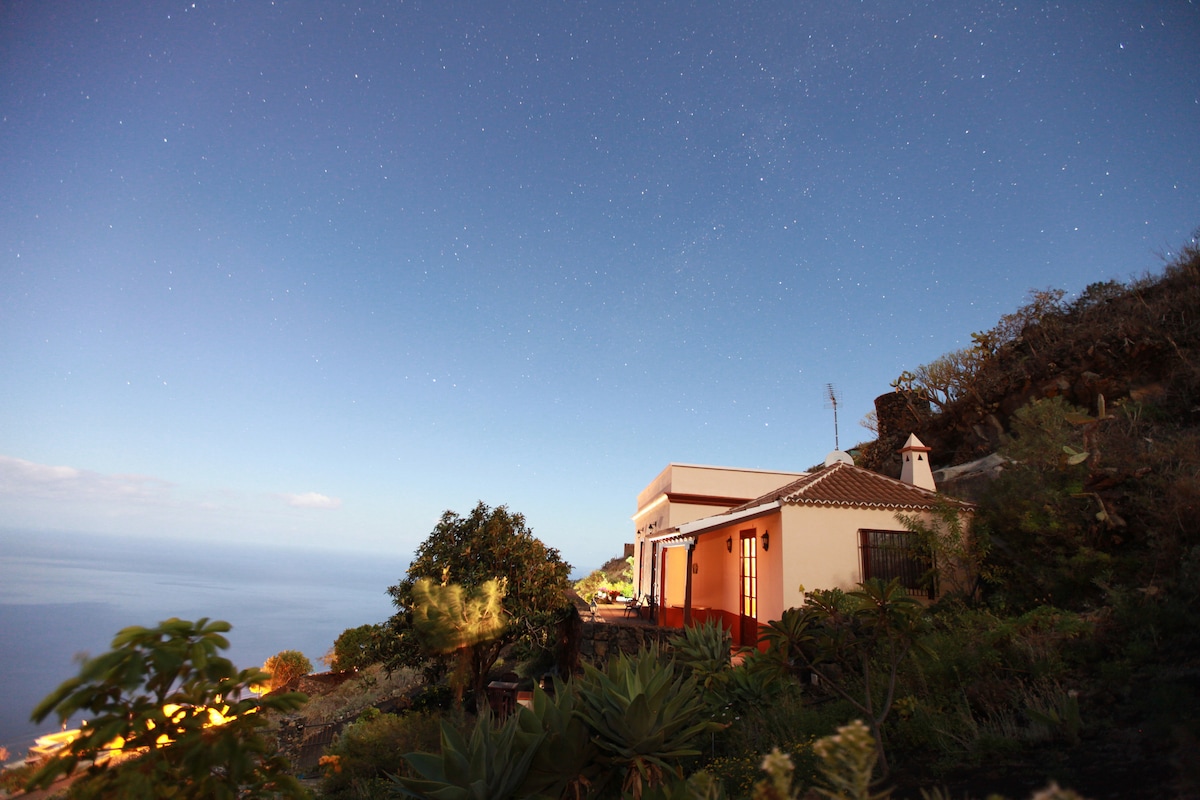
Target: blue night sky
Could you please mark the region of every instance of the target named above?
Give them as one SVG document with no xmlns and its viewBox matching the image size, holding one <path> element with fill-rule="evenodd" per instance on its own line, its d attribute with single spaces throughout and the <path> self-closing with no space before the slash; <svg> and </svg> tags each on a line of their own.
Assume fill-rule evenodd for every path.
<svg viewBox="0 0 1200 800">
<path fill-rule="evenodd" d="M 16 528 L 329 546 L 386 553 L 404 565 L 443 510 L 507 504 L 578 569 L 592 569 L 632 540 L 636 493 L 670 461 L 791 470 L 818 464 L 835 443 L 825 383 L 841 391 L 841 446 L 871 437 L 857 423 L 900 372 L 939 357 L 1020 305 L 1031 288 L 1080 288 L 1155 271 L 1200 223 L 1200 6 L 1193 2 L 550 2 L 46 2 L 0 5 L 0 525 Z"/>
</svg>

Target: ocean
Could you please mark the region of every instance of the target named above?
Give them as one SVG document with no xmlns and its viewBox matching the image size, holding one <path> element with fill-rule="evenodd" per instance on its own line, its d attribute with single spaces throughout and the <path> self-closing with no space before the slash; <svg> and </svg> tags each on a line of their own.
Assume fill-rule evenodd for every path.
<svg viewBox="0 0 1200 800">
<path fill-rule="evenodd" d="M 284 649 L 302 650 L 318 671 L 325 667 L 319 662 L 345 628 L 384 621 L 393 611 L 385 589 L 404 575 L 413 554 L 406 552 L 387 555 L 222 543 L 136 539 L 106 536 L 0 530 L 0 745 L 10 751 L 10 760 L 21 756 L 36 736 L 60 728 L 53 716 L 39 725 L 29 721 L 31 710 L 60 683 L 78 673 L 78 654 L 96 655 L 108 650 L 114 634 L 129 625 L 151 626 L 170 617 L 223 619 L 232 624 L 226 656 L 239 668 L 262 665 L 266 658 Z"/>
</svg>

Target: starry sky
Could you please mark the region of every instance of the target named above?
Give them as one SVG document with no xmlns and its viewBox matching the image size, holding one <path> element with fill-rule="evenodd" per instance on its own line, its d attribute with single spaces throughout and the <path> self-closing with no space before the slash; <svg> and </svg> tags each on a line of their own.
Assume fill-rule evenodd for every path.
<svg viewBox="0 0 1200 800">
<path fill-rule="evenodd" d="M 443 510 L 507 504 L 580 571 L 596 567 L 632 539 L 636 495 L 669 461 L 803 471 L 835 446 L 826 383 L 837 387 L 842 448 L 872 436 L 857 424 L 898 374 L 964 345 L 1042 287 L 1077 292 L 1090 283 L 1156 272 L 1200 225 L 1200 4 L 1193 2 L 593 2 L 50 1 L 0 4 L 0 525 L 32 531 L 59 530 L 377 551 L 405 564 Z"/>
</svg>

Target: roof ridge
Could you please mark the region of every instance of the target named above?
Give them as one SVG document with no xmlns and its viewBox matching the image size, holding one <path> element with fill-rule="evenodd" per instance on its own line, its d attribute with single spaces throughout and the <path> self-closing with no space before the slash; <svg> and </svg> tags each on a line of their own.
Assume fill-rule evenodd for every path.
<svg viewBox="0 0 1200 800">
<path fill-rule="evenodd" d="M 797 488 L 794 492 L 787 493 L 784 497 L 790 497 L 795 494 L 800 494 L 808 490 L 817 485 L 842 468 L 854 465 L 848 465 L 843 462 L 837 462 L 824 469 L 812 474 L 814 479 Z"/>
<path fill-rule="evenodd" d="M 787 504 L 840 505 L 867 507 L 913 508 L 930 507 L 939 502 L 946 502 L 961 508 L 971 508 L 972 504 L 905 481 L 851 464 L 838 462 L 815 474 L 813 479 L 780 494 L 780 501 Z"/>
</svg>

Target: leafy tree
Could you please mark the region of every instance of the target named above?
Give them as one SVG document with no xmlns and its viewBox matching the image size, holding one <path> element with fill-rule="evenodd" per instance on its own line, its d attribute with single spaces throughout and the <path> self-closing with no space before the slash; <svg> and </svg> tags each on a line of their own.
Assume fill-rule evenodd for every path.
<svg viewBox="0 0 1200 800">
<path fill-rule="evenodd" d="M 311 673 L 313 668 L 312 662 L 299 651 L 293 650 L 284 650 L 268 658 L 263 666 L 263 671 L 269 675 L 270 679 L 267 683 L 268 691 L 274 691 L 286 685 L 294 679 Z"/>
<path fill-rule="evenodd" d="M 344 630 L 336 639 L 333 647 L 323 659 L 331 670 L 342 671 L 366 668 L 377 661 L 376 650 L 377 641 L 383 630 L 381 625 L 366 624 Z"/>
<path fill-rule="evenodd" d="M 509 622 L 498 639 L 472 644 L 474 684 L 487 675 L 504 647 L 517 640 L 536 648 L 550 649 L 555 622 L 567 605 L 569 564 L 561 560 L 559 552 L 534 537 L 523 516 L 503 506 L 492 508 L 480 502 L 466 517 L 447 510 L 426 540 L 421 545 L 404 578 L 387 590 L 399 612 L 389 620 L 390 641 L 383 647 L 386 666 L 418 666 L 436 650 L 423 640 L 413 623 L 414 588 L 419 580 L 458 584 L 467 593 L 477 591 L 488 581 L 507 579 L 507 590 L 503 606 Z"/>
<path fill-rule="evenodd" d="M 71 774 L 82 761 L 92 763 L 68 791 L 71 798 L 144 798 L 173 797 L 182 799 L 305 797 L 303 789 L 288 773 L 288 763 L 275 753 L 260 729 L 269 723 L 260 710 L 291 712 L 307 700 L 301 693 L 283 693 L 261 700 L 239 699 L 251 686 L 264 682 L 269 677 L 257 669 L 239 670 L 218 652 L 229 647 L 223 634 L 232 627 L 227 622 L 202 619 L 194 622 L 172 618 L 154 628 L 134 627 L 122 629 L 112 641 L 112 650 L 83 663 L 79 675 L 64 682 L 32 711 L 32 720 L 40 722 L 53 713 L 63 722 L 80 710 L 93 715 L 78 737 L 33 776 L 30 788 L 45 788 L 60 776 Z"/>
</svg>

